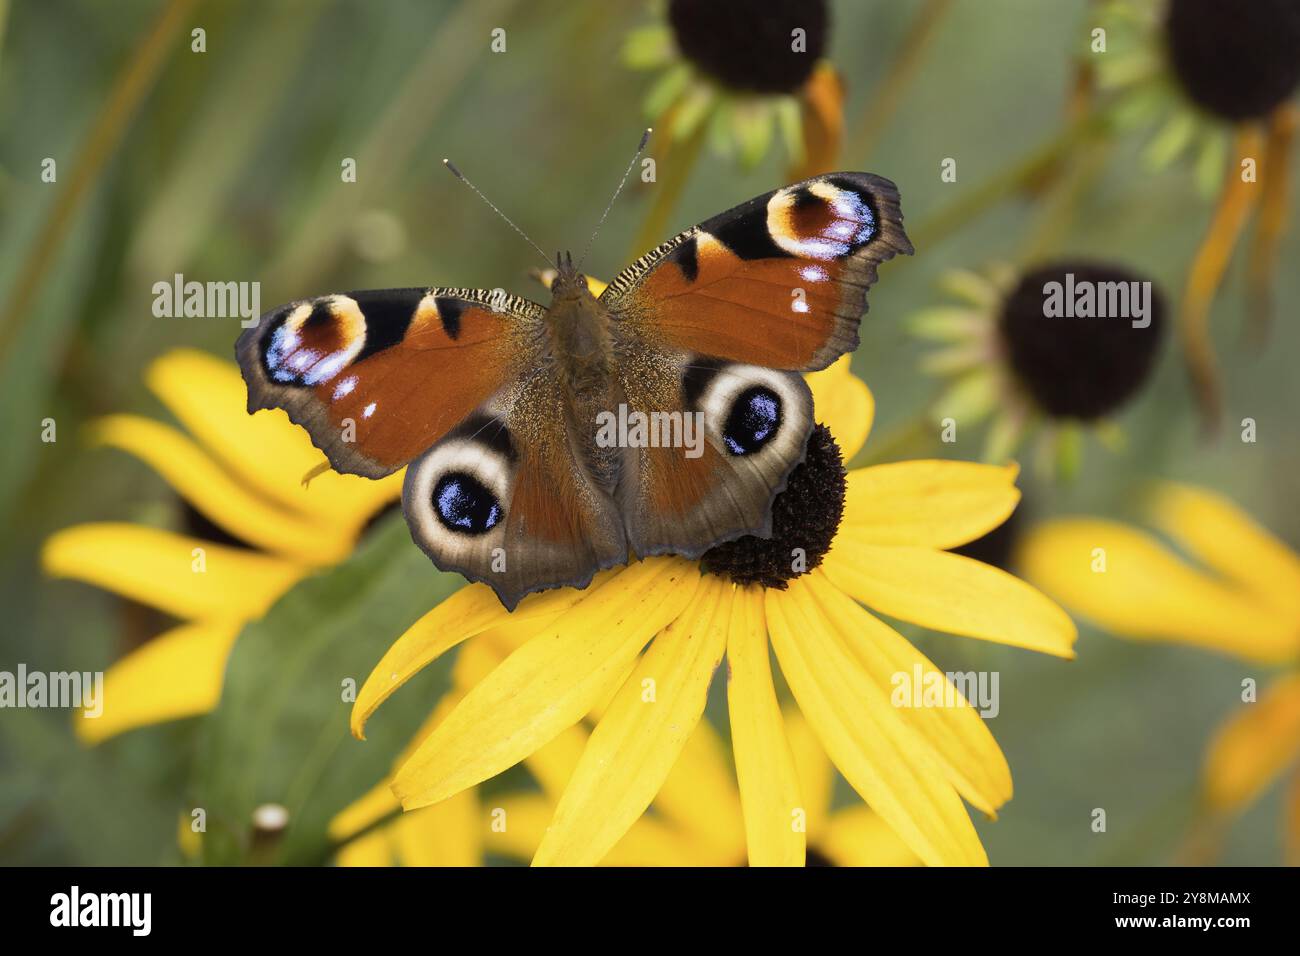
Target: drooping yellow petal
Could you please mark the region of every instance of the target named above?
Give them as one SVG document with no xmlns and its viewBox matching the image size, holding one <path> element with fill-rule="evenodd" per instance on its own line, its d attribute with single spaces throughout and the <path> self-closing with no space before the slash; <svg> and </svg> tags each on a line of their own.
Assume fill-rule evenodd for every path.
<svg viewBox="0 0 1300 956">
<path fill-rule="evenodd" d="M 825 574 L 837 588 L 879 612 L 929 628 L 1035 650 L 1071 659 L 1077 631 L 1067 614 L 1041 592 L 1004 571 L 960 555 L 918 547 L 883 547 L 869 544 L 855 528 L 842 528 L 823 564 Z"/>
<path fill-rule="evenodd" d="M 636 821 L 620 841 L 601 861 L 601 865 L 632 867 L 659 866 L 729 866 L 741 862 L 740 858 L 721 856 L 707 844 L 703 844 L 649 813 Z M 530 861 L 536 851 L 554 814 L 554 803 L 541 794 L 509 794 L 491 799 L 488 807 L 493 823 L 486 836 L 486 848 L 489 853 L 515 860 Z"/>
<path fill-rule="evenodd" d="M 330 838 L 336 842 L 344 840 L 387 817 L 401 811 L 401 805 L 391 790 L 391 777 L 386 777 L 365 794 L 341 811 L 331 820 L 327 831 Z M 454 685 L 440 700 L 394 762 L 394 771 L 411 755 L 419 744 L 455 706 L 463 695 Z M 461 663 L 461 658 L 474 656 L 463 652 L 457 662 L 457 668 Z M 468 651 L 476 645 L 472 643 L 464 650 Z"/>
<path fill-rule="evenodd" d="M 825 617 L 805 582 L 796 578 L 787 592 L 768 590 L 766 607 L 769 630 L 782 670 L 801 709 L 837 767 L 868 804 L 880 814 L 918 856 L 929 865 L 987 865 L 987 858 L 959 796 L 917 737 L 851 655 L 833 623 Z"/>
<path fill-rule="evenodd" d="M 401 814 L 393 823 L 393 839 L 400 860 L 404 866 L 438 866 L 461 867 L 481 865 L 482 861 L 482 847 L 485 827 L 476 792 L 471 789 L 454 795 L 439 803 Z"/>
<path fill-rule="evenodd" d="M 612 680 L 620 678 L 646 642 L 680 614 L 699 584 L 699 573 L 692 564 L 680 559 L 660 557 L 633 564 L 596 590 L 584 592 L 572 607 L 538 635 L 509 656 L 490 676 L 473 688 L 400 769 L 393 787 L 407 809 L 435 802 L 498 773 L 523 759 L 587 714 Z"/>
<path fill-rule="evenodd" d="M 554 802 L 541 793 L 523 792 L 484 796 L 482 800 L 483 826 L 485 830 L 484 850 L 487 854 L 527 863 L 536 850 L 554 813 Z"/>
<path fill-rule="evenodd" d="M 684 611 L 657 636 L 596 726 L 558 805 L 555 817 L 535 856 L 534 865 L 589 866 L 599 862 L 648 808 L 703 713 L 708 686 L 725 650 L 733 587 L 712 575 L 704 579 Z"/>
<path fill-rule="evenodd" d="M 1201 488 L 1162 482 L 1153 498 L 1152 509 L 1155 524 L 1183 546 L 1198 560 L 1294 619 L 1300 622 L 1300 557 L 1228 499 Z"/>
<path fill-rule="evenodd" d="M 856 804 L 833 812 L 823 837 L 815 848 L 838 867 L 893 867 L 918 865 L 920 861 L 917 857 L 879 815 L 865 805 Z"/>
<path fill-rule="evenodd" d="M 287 510 L 251 492 L 193 442 L 177 430 L 144 417 L 132 415 L 110 415 L 87 427 L 87 437 L 90 442 L 119 448 L 143 460 L 196 509 L 231 534 L 266 551 L 312 566 L 335 563 L 347 555 L 353 546 L 353 536 L 330 525 Z"/>
<path fill-rule="evenodd" d="M 833 766 L 813 729 L 797 706 L 791 702 L 783 707 L 783 722 L 794 760 L 802 806 L 806 812 L 807 841 L 809 845 L 815 844 L 823 832 L 829 817 L 836 777 Z"/>
<path fill-rule="evenodd" d="M 62 529 L 46 540 L 41 553 L 42 569 L 51 576 L 82 581 L 158 609 L 182 620 L 244 620 L 258 617 L 308 571 L 303 565 L 279 558 L 148 527 L 124 523 L 90 523 Z"/>
<path fill-rule="evenodd" d="M 727 642 L 728 675 L 727 694 L 733 748 L 744 816 L 748 859 L 751 866 L 802 866 L 805 861 L 807 813 L 800 796 L 794 760 L 785 731 L 770 669 L 768 644 L 760 588 L 737 588 Z"/>
<path fill-rule="evenodd" d="M 932 754 L 963 798 L 990 816 L 1012 796 L 1012 778 L 1006 759 L 983 720 L 942 671 L 937 668 L 906 639 L 834 588 L 819 571 L 807 576 L 808 585 L 827 617 L 835 623 L 861 666 L 930 748 Z M 933 684 L 943 696 L 937 701 L 924 695 Z"/>
<path fill-rule="evenodd" d="M 488 585 L 476 583 L 463 588 L 446 598 L 409 628 L 387 651 L 373 670 L 359 692 L 351 714 L 351 729 L 354 736 L 364 740 L 364 725 L 379 706 L 418 671 L 464 640 L 512 619 Z M 557 609 L 561 610 L 572 602 L 571 589 L 561 589 L 524 598 L 513 613 L 517 622 L 548 619 Z"/>
<path fill-rule="evenodd" d="M 1210 807 L 1219 812 L 1237 812 L 1253 802 L 1300 753 L 1300 674 L 1289 674 L 1266 688 L 1255 703 L 1246 703 L 1221 727 L 1210 744 L 1203 773 L 1205 792 Z"/>
<path fill-rule="evenodd" d="M 394 847 L 391 834 L 386 827 L 350 841 L 340 848 L 336 855 L 336 864 L 341 867 L 361 868 L 387 867 L 394 865 Z"/>
<path fill-rule="evenodd" d="M 178 827 L 177 838 L 178 848 L 183 858 L 189 861 L 195 861 L 199 859 L 202 853 L 202 846 L 203 832 L 194 830 L 195 819 L 189 813 L 181 812 L 178 817 Z"/>
<path fill-rule="evenodd" d="M 654 801 L 651 809 L 709 856 L 730 861 L 727 865 L 733 865 L 745 856 L 745 836 L 740 799 L 731 765 L 727 755 L 728 746 L 707 720 L 700 720 L 686 742 Z"/>
<path fill-rule="evenodd" d="M 1021 498 L 1015 483 L 1019 470 L 1016 464 L 1000 466 L 958 461 L 914 460 L 873 466 L 849 472 L 843 524 L 861 532 L 862 539 L 878 545 L 904 545 L 946 549 L 965 544 L 996 528 L 1008 518 Z"/>
<path fill-rule="evenodd" d="M 1286 660 L 1296 653 L 1297 637 L 1294 620 L 1278 613 L 1256 597 L 1232 588 L 1182 562 L 1151 536 L 1116 522 L 1078 518 L 1063 518 L 1044 522 L 1030 529 L 1021 540 L 1017 561 L 1027 577 L 1076 612 L 1107 630 L 1127 637 L 1182 642 L 1264 662 Z"/>
<path fill-rule="evenodd" d="M 204 622 L 179 626 L 159 636 L 117 661 L 104 675 L 102 691 L 102 713 L 97 717 L 87 710 L 74 717 L 74 727 L 78 737 L 86 743 L 95 744 L 127 730 L 205 713 L 214 708 L 219 700 L 227 658 L 241 627 L 239 623 Z"/>
<path fill-rule="evenodd" d="M 332 818 L 328 827 L 328 835 L 334 842 L 342 842 L 388 816 L 396 814 L 401 809 L 400 804 L 392 793 L 389 780 L 385 779 Z"/>
<path fill-rule="evenodd" d="M 743 853 L 735 855 L 721 853 L 716 844 L 696 840 L 694 835 L 676 828 L 649 813 L 639 818 L 601 861 L 603 866 L 640 867 L 676 866 L 717 867 L 739 866 L 743 861 Z"/>
<path fill-rule="evenodd" d="M 829 428 L 839 447 L 844 461 L 850 461 L 866 443 L 874 420 L 874 398 L 868 386 L 851 372 L 851 355 L 845 354 L 826 369 L 804 376 L 813 394 L 815 419 Z"/>
<path fill-rule="evenodd" d="M 145 382 L 185 427 L 223 467 L 257 495 L 290 510 L 310 514 L 314 520 L 354 532 L 383 504 L 400 496 L 402 473 L 377 481 L 325 472 L 303 485 L 303 477 L 324 460 L 324 454 L 313 446 L 304 430 L 292 424 L 282 410 L 263 410 L 251 415 L 247 412 L 247 389 L 235 364 L 193 349 L 175 349 L 155 360 L 146 371 Z"/>
</svg>

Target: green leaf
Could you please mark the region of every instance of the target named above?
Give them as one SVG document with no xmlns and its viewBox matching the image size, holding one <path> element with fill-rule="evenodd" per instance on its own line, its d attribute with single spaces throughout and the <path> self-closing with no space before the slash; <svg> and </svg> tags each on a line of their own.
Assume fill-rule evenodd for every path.
<svg viewBox="0 0 1300 956">
<path fill-rule="evenodd" d="M 355 692 L 386 649 L 412 622 L 463 584 L 460 575 L 439 573 L 411 542 L 405 524 L 395 516 L 379 524 L 355 554 L 340 566 L 302 582 L 240 635 L 228 666 L 220 705 L 205 721 L 195 771 L 194 806 L 205 808 L 204 861 L 210 864 L 269 863 L 304 865 L 325 863 L 332 849 L 326 830 L 332 817 L 387 775 L 395 758 L 447 688 L 452 654 L 426 669 L 389 702 L 368 727 L 367 741 L 352 739 L 347 726 L 352 698 L 344 699 L 344 683 L 350 679 Z M 272 841 L 253 838 L 253 810 L 265 804 L 280 804 L 288 810 L 288 826 Z"/>
</svg>

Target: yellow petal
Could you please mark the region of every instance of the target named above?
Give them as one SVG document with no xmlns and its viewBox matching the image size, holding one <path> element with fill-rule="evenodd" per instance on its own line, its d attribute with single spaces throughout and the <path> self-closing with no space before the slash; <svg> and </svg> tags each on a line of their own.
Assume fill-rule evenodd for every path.
<svg viewBox="0 0 1300 956">
<path fill-rule="evenodd" d="M 631 867 L 664 866 L 730 866 L 741 862 L 741 857 L 721 856 L 707 844 L 702 844 L 665 822 L 647 814 L 638 819 L 620 841 L 601 861 L 601 865 Z M 533 857 L 554 814 L 554 803 L 540 794 L 512 794 L 490 800 L 490 808 L 498 825 L 491 827 L 485 839 L 488 853 L 514 860 L 527 861 Z"/>
<path fill-rule="evenodd" d="M 807 813 L 800 796 L 793 754 L 787 739 L 771 673 L 761 590 L 757 588 L 737 589 L 727 642 L 728 674 L 727 694 L 732 741 L 744 815 L 748 858 L 750 866 L 802 866 L 805 861 Z"/>
<path fill-rule="evenodd" d="M 1239 811 L 1251 803 L 1275 780 L 1300 752 L 1300 674 L 1290 674 L 1266 688 L 1256 703 L 1245 703 L 1217 732 L 1209 748 L 1203 774 L 1207 800 L 1212 809 L 1223 812 Z"/>
<path fill-rule="evenodd" d="M 1129 637 L 1182 642 L 1264 662 L 1288 659 L 1296 653 L 1297 638 L 1295 622 L 1258 600 L 1186 565 L 1150 536 L 1117 522 L 1065 517 L 1041 523 L 1025 533 L 1018 550 L 1018 563 L 1028 578 L 1076 612 L 1111 632 Z"/>
<path fill-rule="evenodd" d="M 1300 622 L 1300 557 L 1228 499 L 1200 488 L 1164 482 L 1153 499 L 1153 518 L 1156 524 L 1191 553 L 1196 559 L 1277 608 L 1282 613 Z"/>
<path fill-rule="evenodd" d="M 182 625 L 164 633 L 119 660 L 105 673 L 102 690 L 102 713 L 96 718 L 87 710 L 75 717 L 75 732 L 85 743 L 95 744 L 130 729 L 206 713 L 214 708 L 219 701 L 227 658 L 241 627 L 238 623 L 211 623 Z"/>
<path fill-rule="evenodd" d="M 723 853 L 715 843 L 699 841 L 690 831 L 683 831 L 649 813 L 639 818 L 617 844 L 600 862 L 604 866 L 641 867 L 672 866 L 720 867 L 739 866 L 743 861 L 743 849 L 738 853 Z"/>
<path fill-rule="evenodd" d="M 339 867 L 386 867 L 394 865 L 394 848 L 389 828 L 385 827 L 350 841 L 337 851 L 336 862 Z"/>
<path fill-rule="evenodd" d="M 181 812 L 178 819 L 178 848 L 185 859 L 189 861 L 196 861 L 201 857 L 203 832 L 195 830 L 193 826 L 194 819 L 189 813 Z"/>
<path fill-rule="evenodd" d="M 267 410 L 251 415 L 247 412 L 247 389 L 235 364 L 193 349 L 175 349 L 152 362 L 144 376 L 150 389 L 162 400 L 190 434 L 244 486 L 284 508 L 309 514 L 316 520 L 354 532 L 381 506 L 400 497 L 402 473 L 377 481 L 325 471 L 304 487 L 302 478 L 325 459 L 323 453 L 313 447 L 304 430 L 292 424 L 282 410 Z"/>
<path fill-rule="evenodd" d="M 541 633 L 509 656 L 489 677 L 473 688 L 399 771 L 393 787 L 407 809 L 433 803 L 507 769 L 580 720 L 607 691 L 609 683 L 624 676 L 627 667 L 649 639 L 677 617 L 691 599 L 699 580 L 698 571 L 689 562 L 672 558 L 651 558 L 626 568 L 597 590 L 584 592 L 575 605 Z"/>
<path fill-rule="evenodd" d="M 710 575 L 699 586 L 690 605 L 657 636 L 593 732 L 557 808 L 555 817 L 533 860 L 534 865 L 589 866 L 599 862 L 648 808 L 703 713 L 708 685 L 726 647 L 727 624 L 734 590 L 730 584 Z"/>
<path fill-rule="evenodd" d="M 123 523 L 91 523 L 56 531 L 43 545 L 41 557 L 43 570 L 51 576 L 83 581 L 163 611 L 181 620 L 205 619 L 242 620 L 257 618 L 307 572 L 304 566 L 279 558 L 148 527 Z M 202 549 L 201 563 L 195 549 Z"/>
<path fill-rule="evenodd" d="M 1019 467 L 1015 465 L 999 466 L 957 461 L 919 460 L 878 465 L 849 472 L 844 515 L 844 525 L 861 532 L 862 539 L 878 545 L 904 545 L 949 549 L 969 542 L 999 526 L 1010 516 L 1021 496 L 1015 485 Z"/>
<path fill-rule="evenodd" d="M 1040 592 L 1004 571 L 960 555 L 918 547 L 885 547 L 869 544 L 856 529 L 842 528 L 822 568 L 836 587 L 879 612 L 929 628 L 1031 649 L 1071 659 L 1077 631 L 1067 614 Z"/>
<path fill-rule="evenodd" d="M 488 854 L 522 862 L 528 862 L 535 852 L 554 813 L 554 802 L 540 793 L 511 793 L 483 797 L 482 811 L 484 816 L 480 824 L 485 830 L 484 849 Z"/>
<path fill-rule="evenodd" d="M 858 804 L 836 811 L 831 817 L 825 835 L 816 848 L 837 867 L 894 867 L 919 865 L 920 861 L 917 857 L 879 815 L 864 805 Z"/>
<path fill-rule="evenodd" d="M 783 722 L 794 760 L 802 806 L 806 812 L 808 844 L 814 844 L 823 832 L 829 817 L 836 776 L 831 762 L 814 731 L 796 705 L 789 703 L 783 707 Z"/>
<path fill-rule="evenodd" d="M 945 676 L 905 638 L 835 589 L 819 571 L 807 576 L 808 585 L 828 618 L 834 621 L 863 670 L 891 700 L 905 720 L 923 738 L 950 781 L 967 801 L 994 818 L 998 808 L 1012 797 L 1012 778 L 1006 759 L 982 718 Z M 933 682 L 950 692 L 953 705 L 934 706 L 914 706 L 913 685 L 919 694 Z"/>
<path fill-rule="evenodd" d="M 370 674 L 359 692 L 351 714 L 351 731 L 359 739 L 364 739 L 364 727 L 369 718 L 382 703 L 417 672 L 457 644 L 507 620 L 510 616 L 487 585 L 476 583 L 463 588 L 446 598 L 412 625 L 388 650 Z M 536 612 L 547 610 L 552 602 L 566 600 L 562 589 L 539 596 L 540 600 L 525 599 L 514 612 L 526 620 Z"/>
<path fill-rule="evenodd" d="M 688 739 L 654 801 L 651 809 L 711 855 L 732 861 L 727 865 L 734 865 L 745 856 L 745 838 L 740 799 L 728 753 L 728 746 L 707 720 L 700 720 Z"/>
<path fill-rule="evenodd" d="M 150 465 L 178 494 L 211 520 L 236 537 L 262 549 L 307 564 L 320 565 L 338 562 L 350 552 L 354 538 L 336 527 L 287 510 L 251 492 L 194 443 L 174 428 L 136 415 L 110 415 L 87 427 L 88 441 L 122 449 Z"/>
<path fill-rule="evenodd" d="M 815 419 L 829 428 L 839 446 L 844 461 L 850 461 L 866 443 L 874 420 L 874 398 L 867 385 L 851 373 L 851 356 L 846 354 L 826 369 L 808 374 L 805 378 L 812 392 L 814 403 Z"/>
<path fill-rule="evenodd" d="M 401 812 L 401 807 L 391 788 L 391 778 L 385 778 L 368 792 L 338 813 L 329 823 L 328 834 L 333 841 L 340 842 L 391 815 Z M 463 694 L 454 686 L 440 700 L 394 762 L 394 770 L 402 764 L 419 745 L 459 702 Z M 456 667 L 460 667 L 462 660 L 475 657 L 474 653 L 466 653 L 482 642 L 476 642 L 469 645 L 458 658 Z M 494 657 L 489 649 L 489 660 L 499 661 L 499 656 Z"/>
<path fill-rule="evenodd" d="M 987 865 L 987 858 L 961 801 L 913 730 L 906 726 L 886 696 L 861 669 L 832 622 L 826 619 L 805 582 L 796 578 L 787 592 L 768 590 L 766 607 L 769 631 L 782 671 L 801 709 L 837 767 L 868 804 L 877 811 L 919 857 L 929 865 Z"/>
<path fill-rule="evenodd" d="M 328 827 L 328 835 L 332 841 L 337 842 L 348 840 L 356 834 L 391 815 L 395 815 L 401 809 L 400 804 L 392 793 L 389 780 L 385 779 L 332 818 Z"/>
<path fill-rule="evenodd" d="M 401 863 L 406 866 L 442 866 L 459 867 L 476 866 L 482 864 L 482 846 L 483 842 L 482 819 L 477 795 L 474 790 L 465 790 L 439 803 L 402 814 L 393 824 L 393 839 Z"/>
</svg>

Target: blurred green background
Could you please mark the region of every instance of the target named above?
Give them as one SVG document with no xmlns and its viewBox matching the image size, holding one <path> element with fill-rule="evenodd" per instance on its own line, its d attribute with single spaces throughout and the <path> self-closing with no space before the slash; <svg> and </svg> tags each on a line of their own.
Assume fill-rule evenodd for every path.
<svg viewBox="0 0 1300 956">
<path fill-rule="evenodd" d="M 116 410 L 165 415 L 140 380 L 149 360 L 178 345 L 230 356 L 238 320 L 154 318 L 152 284 L 182 271 L 188 279 L 260 280 L 262 306 L 343 289 L 434 284 L 496 288 L 545 300 L 527 274 L 536 256 L 440 166 L 447 155 L 545 249 L 582 247 L 647 120 L 641 105 L 653 75 L 628 70 L 619 57 L 627 31 L 654 18 L 640 3 L 512 2 L 199 2 L 188 7 L 136 112 L 116 125 L 76 204 L 60 209 L 114 86 L 139 63 L 164 2 L 0 2 L 0 418 L 3 422 L 0 669 L 103 670 L 122 653 L 130 610 L 120 599 L 82 584 L 44 580 L 35 557 L 50 532 L 84 520 L 122 520 L 175 527 L 183 516 L 167 484 L 120 451 L 84 449 L 78 426 Z M 1017 792 L 996 823 L 977 821 L 993 864 L 1161 864 L 1175 860 L 1194 807 L 1200 762 L 1211 731 L 1238 704 L 1241 679 L 1268 673 L 1206 652 L 1126 643 L 1084 628 L 1074 663 L 952 637 L 915 635 L 941 668 L 1000 670 L 1002 708 L 991 727 L 1011 763 Z M 7 863 L 144 864 L 178 862 L 177 819 L 192 805 L 282 798 L 277 786 L 307 788 L 324 818 L 372 786 L 445 678 L 445 666 L 428 675 L 378 741 L 338 740 L 329 770 L 305 779 L 288 771 L 317 756 L 304 725 L 346 717 L 335 696 L 306 694 L 310 673 L 284 667 L 263 630 L 259 648 L 239 650 L 227 690 L 242 703 L 210 717 L 131 732 L 90 750 L 76 742 L 65 710 L 0 711 L 0 861 Z M 1072 59 L 1091 23 L 1085 1 L 957 0 L 869 157 L 846 151 L 839 165 L 886 174 L 900 185 L 908 225 L 922 224 L 1060 130 Z M 1300 542 L 1297 345 L 1298 234 L 1281 249 L 1274 337 L 1262 352 L 1243 346 L 1240 256 L 1214 308 L 1213 326 L 1227 385 L 1227 423 L 1256 418 L 1259 443 L 1241 445 L 1232 426 L 1216 444 L 1201 440 L 1179 355 L 1169 339 L 1152 386 L 1123 416 L 1130 450 L 1116 455 L 1094 445 L 1076 482 L 1061 488 L 1024 475 L 1026 519 L 1073 511 L 1132 517 L 1142 481 L 1155 475 L 1193 481 L 1228 494 L 1290 544 Z M 943 301 L 934 281 L 946 269 L 1014 258 L 1036 209 L 1018 196 L 881 272 L 853 366 L 877 395 L 877 436 L 914 416 L 933 391 L 899 322 L 910 311 Z M 1139 161 L 1140 137 L 1118 144 L 1055 251 L 1115 259 L 1153 275 L 1173 301 L 1211 210 L 1184 167 L 1153 176 Z M 318 649 L 345 648 L 359 681 L 401 630 L 446 588 L 391 521 L 333 587 L 382 578 L 381 594 L 360 587 Z M 838 0 L 828 54 L 845 78 L 850 141 L 921 3 Z M 698 162 L 665 236 L 785 181 L 779 149 L 751 171 L 707 155 Z M 1280 787 L 1230 830 L 1223 863 L 1280 863 Z M 607 278 L 640 251 L 629 248 L 652 200 L 645 188 L 630 188 L 614 209 L 586 269 Z M 970 432 L 940 453 L 976 458 L 982 436 Z M 397 236 L 379 256 L 367 238 L 377 223 Z M 358 182 L 340 182 L 341 158 L 358 159 Z M 940 182 L 942 158 L 958 158 L 958 182 Z M 41 419 L 57 419 L 58 443 L 40 442 Z M 488 51 L 492 28 L 507 29 L 507 52 Z M 58 159 L 59 182 L 40 181 L 43 158 Z M 725 729 L 725 704 L 716 687 L 709 714 Z M 190 52 L 191 28 L 207 30 L 207 52 Z M 1095 807 L 1107 808 L 1108 833 L 1089 829 Z"/>
</svg>

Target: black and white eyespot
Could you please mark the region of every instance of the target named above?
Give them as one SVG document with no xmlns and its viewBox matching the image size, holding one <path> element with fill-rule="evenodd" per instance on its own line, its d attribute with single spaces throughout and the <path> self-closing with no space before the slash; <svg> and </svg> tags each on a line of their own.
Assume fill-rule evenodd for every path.
<svg viewBox="0 0 1300 956">
<path fill-rule="evenodd" d="M 476 424 L 449 436 L 409 465 L 403 489 L 403 509 L 416 541 L 442 566 L 458 563 L 491 550 L 503 540 L 513 483 L 514 463 L 508 435 L 494 419 L 485 425 Z"/>
<path fill-rule="evenodd" d="M 798 375 L 750 365 L 721 364 L 693 372 L 684 383 L 689 403 L 704 414 L 706 428 L 726 453 L 734 457 L 756 458 L 793 453 L 797 458 L 811 423 L 810 401 L 806 386 Z"/>
</svg>

